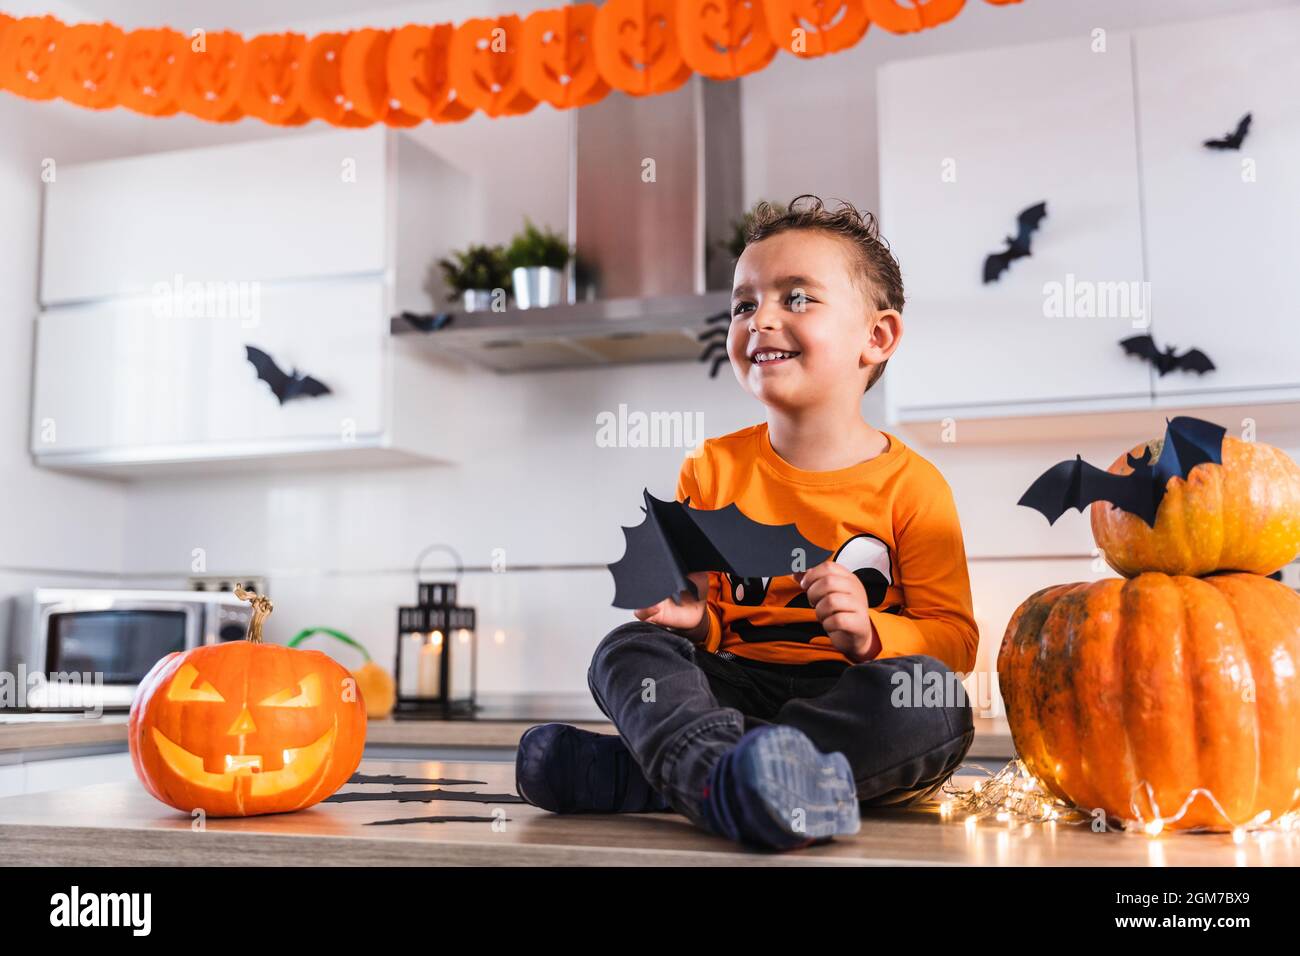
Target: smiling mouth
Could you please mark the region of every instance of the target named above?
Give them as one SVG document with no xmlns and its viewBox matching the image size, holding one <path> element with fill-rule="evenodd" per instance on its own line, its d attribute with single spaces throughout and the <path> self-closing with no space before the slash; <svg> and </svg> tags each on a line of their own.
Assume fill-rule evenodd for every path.
<svg viewBox="0 0 1300 956">
<path fill-rule="evenodd" d="M 756 366 L 767 366 L 779 364 L 790 360 L 802 354 L 796 351 L 787 351 L 766 349 L 757 351 L 750 357 L 752 363 Z"/>
<path fill-rule="evenodd" d="M 234 789 L 236 779 L 243 777 L 251 778 L 250 791 L 253 796 L 278 793 L 297 787 L 315 776 L 331 751 L 336 729 L 332 727 L 317 740 L 303 747 L 282 750 L 283 768 L 272 771 L 262 771 L 262 755 L 228 754 L 223 756 L 224 772 L 208 772 L 201 757 L 186 750 L 161 733 L 157 728 L 153 728 L 153 739 L 158 751 L 169 768 L 193 784 L 218 791 L 228 792 Z"/>
</svg>

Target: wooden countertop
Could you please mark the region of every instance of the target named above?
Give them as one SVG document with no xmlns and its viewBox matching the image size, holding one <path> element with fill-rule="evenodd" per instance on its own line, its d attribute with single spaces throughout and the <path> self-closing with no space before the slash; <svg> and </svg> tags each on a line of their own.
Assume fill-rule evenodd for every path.
<svg viewBox="0 0 1300 956">
<path fill-rule="evenodd" d="M 469 802 L 464 800 L 327 802 L 297 813 L 209 820 L 203 830 L 193 830 L 189 816 L 158 803 L 133 781 L 0 799 L 0 864 L 7 865 L 581 865 L 871 865 L 894 864 L 1045 865 L 1300 865 L 1300 834 L 1274 834 L 1236 846 L 1229 835 L 1101 834 L 1068 825 L 1009 826 L 991 821 L 970 825 L 942 820 L 935 805 L 906 810 L 864 812 L 861 832 L 825 845 L 782 855 L 750 851 L 699 830 L 678 814 L 556 815 L 522 803 Z M 511 763 L 362 760 L 361 772 L 474 781 L 440 786 L 447 793 L 515 794 Z M 429 790 L 434 784 L 397 785 L 348 783 L 339 793 Z M 380 822 L 436 815 L 472 816 L 476 821 L 374 825 Z"/>
<path fill-rule="evenodd" d="M 514 747 L 525 730 L 546 720 L 463 720 L 449 721 L 395 720 L 389 719 L 369 721 L 366 743 L 373 745 L 422 747 L 464 746 L 469 747 Z M 95 718 L 51 715 L 13 715 L 0 719 L 0 752 L 55 747 L 126 743 L 126 714 L 112 714 Z M 967 757 L 1009 760 L 1015 753 L 1005 719 L 976 718 L 976 739 Z M 576 721 L 575 725 L 600 733 L 616 733 L 613 725 L 606 721 Z"/>
</svg>

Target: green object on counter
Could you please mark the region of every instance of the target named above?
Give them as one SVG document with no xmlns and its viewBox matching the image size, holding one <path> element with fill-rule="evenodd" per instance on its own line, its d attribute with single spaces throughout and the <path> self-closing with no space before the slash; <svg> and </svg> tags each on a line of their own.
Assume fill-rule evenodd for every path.
<svg viewBox="0 0 1300 956">
<path fill-rule="evenodd" d="M 329 635 L 355 648 L 361 652 L 367 662 L 371 662 L 371 657 L 365 647 L 354 639 L 342 632 L 331 628 L 316 627 L 302 630 L 289 641 L 287 646 L 291 648 L 295 647 L 313 635 L 320 633 Z"/>
</svg>

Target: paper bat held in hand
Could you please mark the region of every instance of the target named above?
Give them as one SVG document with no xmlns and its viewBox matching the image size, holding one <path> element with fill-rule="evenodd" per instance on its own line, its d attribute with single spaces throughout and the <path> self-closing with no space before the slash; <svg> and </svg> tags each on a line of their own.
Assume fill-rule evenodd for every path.
<svg viewBox="0 0 1300 956">
<path fill-rule="evenodd" d="M 1119 344 L 1124 348 L 1126 354 L 1139 356 L 1150 363 L 1162 377 L 1174 370 L 1190 371 L 1200 374 L 1215 370 L 1216 366 L 1203 351 L 1193 348 L 1179 355 L 1172 345 L 1161 350 L 1150 335 L 1144 334 L 1122 339 Z"/>
<path fill-rule="evenodd" d="M 793 524 L 769 525 L 752 521 L 732 503 L 721 509 L 702 510 L 689 507 L 689 498 L 684 502 L 658 500 L 643 490 L 645 520 L 633 528 L 623 527 L 627 547 L 622 559 L 608 566 L 615 581 L 614 608 L 635 609 L 650 607 L 669 597 L 678 602 L 681 591 L 695 592 L 688 574 L 716 570 L 742 578 L 778 577 L 809 569 L 831 557 L 831 552 L 810 543 Z"/>
<path fill-rule="evenodd" d="M 1041 475 L 1020 498 L 1017 504 L 1039 510 L 1052 525 L 1066 510 L 1073 508 L 1082 511 L 1094 501 L 1105 501 L 1142 519 L 1149 527 L 1153 527 L 1169 481 L 1175 477 L 1186 479 L 1195 466 L 1205 463 L 1222 464 L 1222 445 L 1225 429 L 1212 423 L 1180 415 L 1168 422 L 1160 455 L 1153 464 L 1151 446 L 1146 447 L 1140 459 L 1128 454 L 1127 463 L 1134 470 L 1128 475 L 1117 475 L 1091 465 L 1078 456 L 1074 460 L 1060 462 Z"/>
<path fill-rule="evenodd" d="M 997 281 L 1015 259 L 1031 256 L 1031 238 L 1038 229 L 1046 214 L 1046 202 L 1041 202 L 1022 211 L 1017 218 L 1018 234 L 1006 238 L 1007 248 L 1003 251 L 988 255 L 985 260 L 983 270 L 983 282 L 986 284 Z"/>
<path fill-rule="evenodd" d="M 246 345 L 246 355 L 248 360 L 256 369 L 259 379 L 266 382 L 281 405 L 293 399 L 301 397 L 314 397 L 331 393 L 331 389 L 316 378 L 300 374 L 295 368 L 291 373 L 285 373 L 267 353 L 255 347 Z"/>
</svg>

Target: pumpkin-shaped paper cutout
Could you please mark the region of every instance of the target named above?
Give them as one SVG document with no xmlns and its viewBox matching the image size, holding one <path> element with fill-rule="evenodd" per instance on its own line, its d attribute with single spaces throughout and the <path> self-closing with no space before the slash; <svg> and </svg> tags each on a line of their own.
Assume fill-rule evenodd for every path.
<svg viewBox="0 0 1300 956">
<path fill-rule="evenodd" d="M 454 24 L 446 23 L 433 26 L 408 25 L 396 31 L 388 43 L 387 70 L 388 93 L 402 112 L 437 122 L 457 122 L 471 115 L 472 109 L 456 98 L 450 77 L 450 45 L 455 32 Z"/>
<path fill-rule="evenodd" d="M 180 62 L 182 81 L 177 98 L 180 109 L 203 120 L 222 123 L 236 121 L 244 115 L 239 100 L 242 90 L 245 65 L 243 54 L 244 42 L 242 36 L 233 32 L 223 31 L 207 33 L 199 44 L 197 37 L 188 43 Z"/>
<path fill-rule="evenodd" d="M 566 7 L 534 11 L 524 22 L 519 66 L 525 89 L 536 99 L 547 102 L 557 109 L 578 108 L 598 101 L 607 95 L 610 88 L 599 72 L 594 53 L 594 28 L 598 8 L 591 4 L 574 4 Z"/>
<path fill-rule="evenodd" d="M 681 86 L 691 76 L 691 70 L 682 57 L 677 39 L 676 0 L 609 0 L 600 8 L 596 22 L 596 52 L 598 68 L 605 79 L 612 87 L 637 96 L 668 92 Z"/>
<path fill-rule="evenodd" d="M 342 49 L 340 75 L 345 96 L 361 116 L 395 127 L 411 127 L 422 121 L 418 114 L 405 112 L 399 102 L 390 97 L 388 90 L 387 59 L 392 32 L 383 30 L 363 29 L 350 34 Z"/>
<path fill-rule="evenodd" d="M 927 0 L 923 3 L 919 0 L 865 0 L 867 13 L 871 21 L 884 29 L 896 34 L 915 32 L 944 23 L 954 18 L 964 6 L 965 0 Z"/>
<path fill-rule="evenodd" d="M 0 38 L 0 87 L 27 98 L 37 100 L 49 100 L 57 94 L 57 53 L 66 28 L 62 22 L 51 16 L 19 18 L 8 24 Z"/>
<path fill-rule="evenodd" d="M 304 60 L 305 67 L 299 71 L 298 94 L 301 102 L 310 115 L 339 127 L 358 128 L 370 126 L 375 121 L 358 113 L 343 89 L 341 75 L 341 54 L 349 35 L 344 33 L 323 33 L 313 38 L 308 44 Z"/>
<path fill-rule="evenodd" d="M 311 117 L 301 103 L 298 82 L 299 72 L 303 69 L 307 43 L 305 36 L 293 33 L 259 35 L 247 41 L 244 54 L 246 61 L 244 81 L 238 102 L 246 114 L 273 125 L 296 126 L 308 122 Z"/>
<path fill-rule="evenodd" d="M 363 753 L 366 730 L 365 704 L 352 675 L 325 653 L 245 640 L 204 646 L 165 657 L 143 679 L 132 705 L 128 727 L 129 749 L 138 778 L 158 800 L 187 813 L 200 809 L 213 818 L 294 811 L 313 805 L 336 791 L 355 772 Z"/>
<path fill-rule="evenodd" d="M 847 49 L 857 44 L 869 29 L 870 23 L 864 0 L 763 0 L 769 33 L 778 47 L 802 58 L 815 58 Z"/>
<path fill-rule="evenodd" d="M 105 109 L 117 105 L 117 88 L 124 60 L 126 34 L 115 25 L 106 24 L 81 24 L 65 28 L 59 42 L 55 68 L 57 93 L 62 98 L 84 108 Z"/>
<path fill-rule="evenodd" d="M 538 102 L 522 85 L 522 72 L 519 68 L 523 23 L 518 16 L 509 15 L 492 19 L 476 18 L 468 20 L 457 27 L 450 46 L 450 75 L 458 98 L 467 106 L 493 117 L 522 114 L 534 108 Z"/>
<path fill-rule="evenodd" d="M 757 71 L 770 63 L 776 52 L 776 45 L 768 30 L 765 11 L 761 0 L 677 0 L 678 41 L 684 61 L 696 72 L 715 80 L 733 79 Z"/>
<path fill-rule="evenodd" d="M 156 117 L 172 115 L 179 110 L 178 97 L 182 82 L 181 63 L 189 48 L 189 41 L 177 31 L 169 29 L 144 29 L 130 32 L 126 39 L 123 65 L 117 88 L 118 104 L 139 113 Z"/>
</svg>

